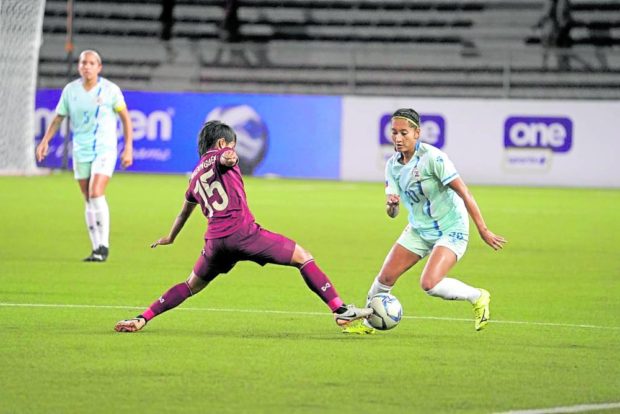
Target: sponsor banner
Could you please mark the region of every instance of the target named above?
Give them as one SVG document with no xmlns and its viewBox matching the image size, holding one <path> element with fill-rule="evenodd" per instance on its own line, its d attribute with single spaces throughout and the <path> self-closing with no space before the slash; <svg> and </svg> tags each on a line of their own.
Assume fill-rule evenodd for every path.
<svg viewBox="0 0 620 414">
<path fill-rule="evenodd" d="M 421 117 L 421 138 L 425 141 L 440 148 L 448 154 L 467 183 L 480 184 L 615 187 L 620 187 L 620 170 L 614 158 L 620 153 L 620 136 L 614 122 L 620 111 L 620 101 L 569 101 L 393 98 L 367 97 L 343 97 L 340 177 L 345 180 L 383 181 L 385 162 L 394 152 L 390 136 L 390 114 L 398 108 L 411 107 L 417 110 Z"/>
<path fill-rule="evenodd" d="M 205 120 L 218 119 L 232 126 L 237 133 L 237 148 L 240 158 L 240 166 L 245 174 L 334 179 L 339 178 L 341 97 L 227 94 L 159 93 L 125 91 L 124 94 L 133 124 L 134 136 L 134 165 L 128 170 L 136 172 L 181 173 L 190 172 L 199 158 L 196 151 L 197 135 Z M 55 109 L 61 90 L 39 90 L 36 99 L 36 142 L 40 141 L 47 127 L 55 115 Z M 40 166 L 57 168 L 61 166 L 63 149 L 63 139 L 66 129 L 64 124 L 62 129 L 50 143 L 50 155 Z M 122 147 L 122 127 L 118 121 L 119 151 Z"/>
</svg>

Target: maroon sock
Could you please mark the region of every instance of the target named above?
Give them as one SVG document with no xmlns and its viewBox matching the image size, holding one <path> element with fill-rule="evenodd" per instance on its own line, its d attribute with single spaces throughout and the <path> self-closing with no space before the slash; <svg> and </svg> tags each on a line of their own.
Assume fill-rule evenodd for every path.
<svg viewBox="0 0 620 414">
<path fill-rule="evenodd" d="M 168 310 L 176 307 L 186 300 L 192 294 L 190 289 L 186 282 L 175 285 L 166 292 L 145 311 L 141 315 L 148 321 L 149 321 L 156 316 Z"/>
<path fill-rule="evenodd" d="M 319 296 L 328 306 L 333 312 L 344 304 L 343 303 L 333 285 L 329 279 L 320 269 L 316 264 L 314 260 L 309 260 L 300 267 L 300 272 L 309 288 Z"/>
</svg>

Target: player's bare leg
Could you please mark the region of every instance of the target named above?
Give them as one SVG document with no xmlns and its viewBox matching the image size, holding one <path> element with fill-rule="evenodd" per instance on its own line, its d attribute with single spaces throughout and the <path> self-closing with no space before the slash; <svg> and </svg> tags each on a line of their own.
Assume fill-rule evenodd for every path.
<svg viewBox="0 0 620 414">
<path fill-rule="evenodd" d="M 472 305 L 474 310 L 475 322 L 475 329 L 478 331 L 483 329 L 488 323 L 490 316 L 489 309 L 490 295 L 486 290 L 475 288 L 466 284 L 459 280 L 445 276 L 456 263 L 457 259 L 456 254 L 450 249 L 444 246 L 436 246 L 433 249 L 422 273 L 420 281 L 420 285 L 429 295 L 439 297 L 446 300 L 468 300 Z"/>
<path fill-rule="evenodd" d="M 367 306 L 373 296 L 379 293 L 389 293 L 399 278 L 412 267 L 421 260 L 420 256 L 414 253 L 397 243 L 395 243 L 386 257 L 378 275 L 373 282 L 367 296 Z"/>
<path fill-rule="evenodd" d="M 386 257 L 379 273 L 371 285 L 367 295 L 366 304 L 368 308 L 370 299 L 379 293 L 390 293 L 397 280 L 408 270 L 418 262 L 422 258 L 414 253 L 397 243 L 395 243 Z M 375 329 L 365 320 L 358 323 L 345 325 L 342 332 L 346 334 L 356 334 L 360 335 L 375 334 Z"/>
</svg>

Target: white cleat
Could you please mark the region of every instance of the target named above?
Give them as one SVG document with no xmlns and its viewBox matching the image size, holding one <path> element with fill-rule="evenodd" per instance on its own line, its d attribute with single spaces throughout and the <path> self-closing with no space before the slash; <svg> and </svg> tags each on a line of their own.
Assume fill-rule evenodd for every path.
<svg viewBox="0 0 620 414">
<path fill-rule="evenodd" d="M 132 318 L 134 319 L 122 320 L 117 322 L 114 329 L 118 332 L 136 332 L 142 329 L 146 324 L 146 320 L 143 318 Z"/>
<path fill-rule="evenodd" d="M 368 308 L 358 308 L 351 304 L 346 306 L 346 311 L 339 313 L 334 312 L 334 317 L 335 321 L 339 326 L 343 326 L 347 325 L 351 322 L 361 319 L 367 318 L 369 316 L 373 313 L 372 309 Z"/>
</svg>

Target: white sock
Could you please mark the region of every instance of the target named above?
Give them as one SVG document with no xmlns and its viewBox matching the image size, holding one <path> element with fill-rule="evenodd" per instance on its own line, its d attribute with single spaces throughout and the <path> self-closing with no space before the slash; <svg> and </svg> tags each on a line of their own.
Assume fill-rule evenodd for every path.
<svg viewBox="0 0 620 414">
<path fill-rule="evenodd" d="M 99 238 L 100 244 L 106 247 L 109 247 L 110 220 L 109 217 L 109 208 L 105 196 L 99 196 L 101 197 L 92 198 L 90 199 L 91 207 L 92 209 L 94 207 L 97 224 L 97 228 L 99 233 Z"/>
<path fill-rule="evenodd" d="M 370 299 L 379 293 L 389 293 L 393 287 L 383 284 L 379 281 L 379 275 L 374 280 L 368 292 L 367 296 L 366 305 L 364 306 L 368 307 L 370 303 Z M 373 328 L 372 327 L 366 318 L 362 321 L 364 325 L 369 328 Z"/>
<path fill-rule="evenodd" d="M 433 296 L 440 297 L 446 300 L 467 300 L 472 303 L 473 303 L 480 297 L 481 293 L 479 289 L 470 286 L 456 279 L 445 277 L 431 289 L 427 291 L 427 294 Z"/>
<path fill-rule="evenodd" d="M 368 306 L 372 297 L 379 293 L 390 293 L 392 286 L 385 285 L 380 282 L 379 281 L 379 276 L 377 276 L 374 280 L 368 292 L 366 304 L 366 306 Z"/>
<path fill-rule="evenodd" d="M 89 202 L 86 202 L 85 207 L 85 217 L 87 228 L 93 249 L 94 251 L 98 248 L 100 244 L 99 233 L 97 227 L 95 213 L 91 208 Z"/>
</svg>

